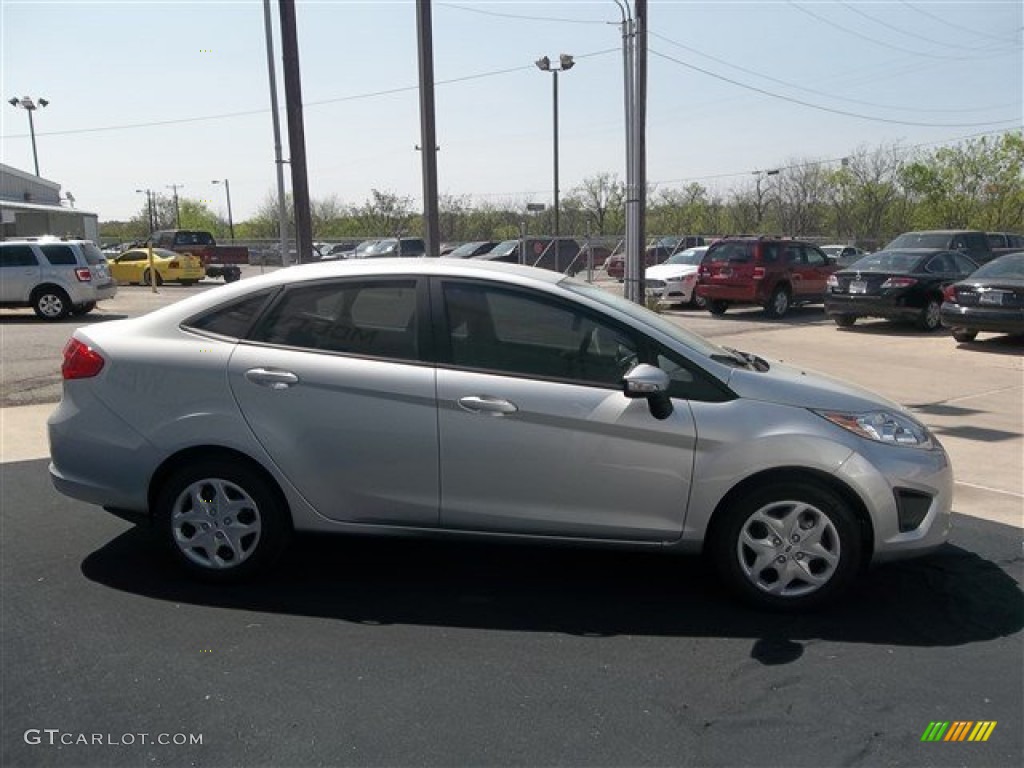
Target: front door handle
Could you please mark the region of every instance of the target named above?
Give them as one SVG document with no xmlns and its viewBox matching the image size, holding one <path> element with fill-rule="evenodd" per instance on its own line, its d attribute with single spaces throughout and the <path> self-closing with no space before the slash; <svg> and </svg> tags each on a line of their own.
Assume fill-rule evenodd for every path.
<svg viewBox="0 0 1024 768">
<path fill-rule="evenodd" d="M 295 374 L 289 371 L 276 369 L 254 368 L 245 372 L 245 378 L 255 384 L 277 390 L 282 390 L 291 387 L 299 382 L 299 377 Z"/>
<path fill-rule="evenodd" d="M 485 413 L 495 415 L 501 415 L 514 413 L 518 411 L 518 407 L 512 402 L 502 399 L 485 396 L 468 396 L 458 399 L 459 406 L 465 410 L 474 413 Z"/>
</svg>

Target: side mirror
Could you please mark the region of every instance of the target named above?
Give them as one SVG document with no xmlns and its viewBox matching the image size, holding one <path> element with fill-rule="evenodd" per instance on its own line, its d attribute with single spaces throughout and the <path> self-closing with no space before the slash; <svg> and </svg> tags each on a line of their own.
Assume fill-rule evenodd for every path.
<svg viewBox="0 0 1024 768">
<path fill-rule="evenodd" d="M 623 391 L 626 397 L 632 399 L 646 398 L 652 416 L 657 419 L 664 420 L 672 414 L 673 408 L 669 394 L 670 380 L 666 372 L 654 366 L 642 363 L 633 367 L 623 378 Z"/>
</svg>

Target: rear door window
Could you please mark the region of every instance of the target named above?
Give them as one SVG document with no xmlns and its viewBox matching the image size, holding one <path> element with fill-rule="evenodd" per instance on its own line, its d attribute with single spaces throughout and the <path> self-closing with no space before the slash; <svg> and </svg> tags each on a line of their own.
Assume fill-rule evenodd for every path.
<svg viewBox="0 0 1024 768">
<path fill-rule="evenodd" d="M 34 267 L 38 266 L 37 258 L 31 246 L 23 245 L 2 245 L 0 248 L 0 267 L 8 268 L 27 267 Z"/>
<path fill-rule="evenodd" d="M 39 246 L 50 265 L 59 266 L 74 266 L 78 264 L 76 255 L 74 251 L 70 246 L 61 244 L 48 244 Z"/>
</svg>

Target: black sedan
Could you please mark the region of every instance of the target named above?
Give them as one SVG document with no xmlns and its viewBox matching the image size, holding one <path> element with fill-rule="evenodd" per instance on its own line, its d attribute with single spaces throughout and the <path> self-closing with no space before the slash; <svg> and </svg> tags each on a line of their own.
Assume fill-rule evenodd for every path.
<svg viewBox="0 0 1024 768">
<path fill-rule="evenodd" d="M 961 253 L 945 250 L 923 249 L 880 250 L 829 276 L 825 298 L 825 311 L 840 328 L 851 327 L 859 317 L 877 317 L 915 322 L 921 329 L 929 331 L 937 329 L 941 323 L 940 309 L 945 287 L 966 277 L 977 269 L 976 263 Z"/>
<path fill-rule="evenodd" d="M 980 268 L 967 279 L 949 286 L 944 290 L 944 302 L 941 307 L 941 320 L 943 325 L 951 329 L 953 337 L 959 342 L 971 341 L 981 332 L 1024 334 L 1024 252 L 1015 252 L 996 258 Z"/>
</svg>

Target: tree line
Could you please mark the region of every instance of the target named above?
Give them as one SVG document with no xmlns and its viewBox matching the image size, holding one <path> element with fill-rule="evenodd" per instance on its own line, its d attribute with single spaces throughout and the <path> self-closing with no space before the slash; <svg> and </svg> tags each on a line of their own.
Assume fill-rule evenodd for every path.
<svg viewBox="0 0 1024 768">
<path fill-rule="evenodd" d="M 902 232 L 917 229 L 961 228 L 1024 232 L 1024 134 L 1017 130 L 998 135 L 974 138 L 930 150 L 904 148 L 898 144 L 858 149 L 838 163 L 795 158 L 774 169 L 759 171 L 725 193 L 695 182 L 680 188 L 648 188 L 646 230 L 650 234 L 714 234 L 765 233 L 822 237 L 876 247 Z M 324 240 L 386 236 L 422 236 L 422 213 L 414 208 L 412 198 L 374 189 L 368 201 L 346 206 L 335 195 L 311 201 L 314 240 Z M 518 237 L 523 221 L 533 235 L 552 232 L 553 211 L 526 212 L 527 200 L 498 204 L 475 202 L 470 196 L 442 195 L 438 203 L 442 241 L 500 240 Z M 560 207 L 561 233 L 576 236 L 620 237 L 625 231 L 625 184 L 614 174 L 605 172 L 589 177 L 562 197 Z M 162 195 L 156 199 L 156 228 L 174 228 L 179 219 L 182 228 L 208 230 L 226 241 L 229 224 L 201 201 L 180 196 L 177 211 L 172 197 Z M 269 194 L 250 219 L 234 224 L 237 239 L 275 239 L 279 236 L 277 194 Z M 145 205 L 130 221 L 101 223 L 103 239 L 143 239 L 149 232 L 149 214 Z"/>
</svg>

